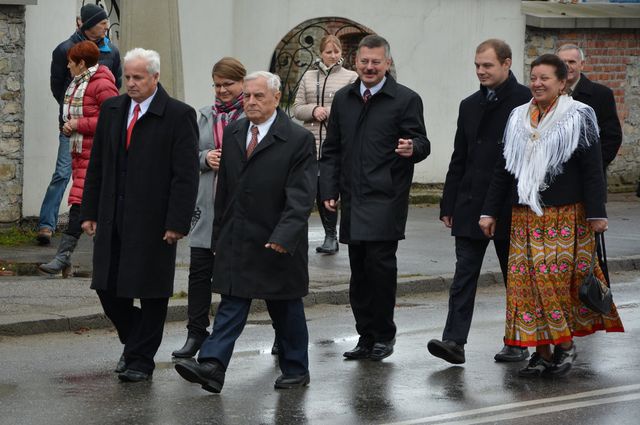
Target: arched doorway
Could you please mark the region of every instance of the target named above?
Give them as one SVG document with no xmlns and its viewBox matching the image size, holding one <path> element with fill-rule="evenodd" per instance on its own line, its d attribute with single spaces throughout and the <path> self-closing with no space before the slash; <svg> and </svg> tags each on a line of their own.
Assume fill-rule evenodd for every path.
<svg viewBox="0 0 640 425">
<path fill-rule="evenodd" d="M 308 20 L 295 27 L 285 35 L 275 49 L 271 59 L 270 71 L 279 75 L 282 81 L 282 92 L 281 107 L 288 113 L 295 99 L 295 95 L 302 77 L 307 70 L 314 66 L 314 61 L 319 55 L 319 44 L 322 37 L 328 34 L 336 35 L 340 40 L 343 48 L 343 55 L 344 59 L 343 66 L 348 69 L 354 69 L 354 64 L 357 47 L 360 41 L 365 36 L 376 32 L 349 19 L 337 17 L 323 17 Z"/>
</svg>

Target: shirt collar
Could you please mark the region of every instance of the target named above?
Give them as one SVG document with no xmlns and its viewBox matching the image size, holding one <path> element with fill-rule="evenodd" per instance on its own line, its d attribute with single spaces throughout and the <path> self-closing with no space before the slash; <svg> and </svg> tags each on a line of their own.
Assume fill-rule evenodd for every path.
<svg viewBox="0 0 640 425">
<path fill-rule="evenodd" d="M 151 103 L 157 92 L 157 86 L 156 89 L 153 93 L 153 94 L 143 101 L 144 102 L 139 103 L 140 107 L 140 111 L 139 116 L 141 116 L 146 113 Z M 137 102 L 136 102 L 132 99 L 129 111 L 129 114 L 132 115 L 134 109 Z"/>
<path fill-rule="evenodd" d="M 374 95 L 381 90 L 385 83 L 387 78 L 386 74 L 381 81 L 377 84 L 371 88 L 367 88 L 362 82 L 361 80 L 360 85 L 360 95 L 363 96 L 365 91 L 365 90 L 369 89 L 372 97 Z"/>
<path fill-rule="evenodd" d="M 257 139 L 261 140 L 268 132 L 270 128 L 274 122 L 277 116 L 277 109 L 266 121 L 260 124 L 255 124 L 251 122 L 250 121 L 249 132 L 250 135 L 250 130 L 253 125 L 257 126 L 259 134 Z"/>
</svg>

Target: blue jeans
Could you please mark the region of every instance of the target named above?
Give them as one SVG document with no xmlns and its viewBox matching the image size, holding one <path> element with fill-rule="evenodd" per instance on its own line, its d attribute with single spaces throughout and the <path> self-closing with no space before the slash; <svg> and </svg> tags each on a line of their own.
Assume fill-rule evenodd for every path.
<svg viewBox="0 0 640 425">
<path fill-rule="evenodd" d="M 55 230 L 57 225 L 59 209 L 67 185 L 71 176 L 71 165 L 70 138 L 61 133 L 59 135 L 59 146 L 57 156 L 55 169 L 43 200 L 40 212 L 38 228 L 46 227 Z"/>
</svg>

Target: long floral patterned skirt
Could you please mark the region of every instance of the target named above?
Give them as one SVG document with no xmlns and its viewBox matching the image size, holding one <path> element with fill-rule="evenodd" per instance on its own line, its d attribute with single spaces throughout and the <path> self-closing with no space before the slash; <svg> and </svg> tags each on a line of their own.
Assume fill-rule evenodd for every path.
<svg viewBox="0 0 640 425">
<path fill-rule="evenodd" d="M 585 336 L 601 329 L 610 332 L 624 332 L 623 326 L 615 306 L 607 316 L 592 311 L 582 304 L 578 296 L 578 289 L 589 269 L 595 242 L 594 234 L 589 227 L 582 203 L 553 207 L 545 207 L 543 216 L 539 217 L 527 206 L 515 206 L 512 211 L 512 217 L 507 294 L 506 322 L 505 326 L 506 344 L 517 346 L 534 346 L 567 342 L 574 336 Z M 597 264 L 594 273 L 604 281 L 604 274 Z"/>
</svg>

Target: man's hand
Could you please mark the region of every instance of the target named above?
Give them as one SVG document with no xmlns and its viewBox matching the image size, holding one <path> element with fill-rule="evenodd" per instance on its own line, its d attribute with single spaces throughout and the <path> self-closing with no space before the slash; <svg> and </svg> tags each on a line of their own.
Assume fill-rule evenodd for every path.
<svg viewBox="0 0 640 425">
<path fill-rule="evenodd" d="M 87 220 L 82 223 L 81 227 L 85 233 L 89 236 L 94 236 L 96 232 L 97 225 L 96 221 Z"/>
<path fill-rule="evenodd" d="M 591 229 L 595 232 L 601 233 L 606 231 L 607 229 L 608 231 L 608 220 L 606 219 L 595 219 L 593 220 L 588 220 L 589 225 Z"/>
<path fill-rule="evenodd" d="M 444 223 L 444 224 L 446 228 L 452 228 L 453 221 L 453 217 L 451 216 L 444 216 L 439 219 Z"/>
<path fill-rule="evenodd" d="M 395 150 L 396 153 L 401 156 L 407 158 L 411 157 L 413 154 L 413 143 L 412 139 L 405 139 L 401 138 L 399 139 L 398 140 L 398 144 L 396 149 Z"/>
<path fill-rule="evenodd" d="M 335 212 L 337 211 L 337 201 L 333 199 L 329 199 L 331 200 L 327 200 L 323 201 L 324 206 L 328 211 Z"/>
<path fill-rule="evenodd" d="M 214 170 L 214 171 L 218 171 L 219 170 L 221 154 L 221 149 L 215 149 L 207 152 L 206 157 L 206 161 L 210 168 Z"/>
<path fill-rule="evenodd" d="M 166 230 L 166 231 L 163 238 L 169 245 L 171 245 L 178 242 L 177 241 L 184 237 L 184 235 L 178 232 L 177 232 L 170 230 Z"/>
<path fill-rule="evenodd" d="M 482 231 L 487 238 L 491 238 L 493 237 L 495 233 L 496 223 L 496 219 L 493 217 L 482 217 L 479 221 L 479 225 Z"/>
<path fill-rule="evenodd" d="M 281 254 L 287 253 L 287 250 L 282 246 L 276 243 L 268 242 L 270 243 L 265 244 L 265 248 L 271 249 Z"/>
</svg>

